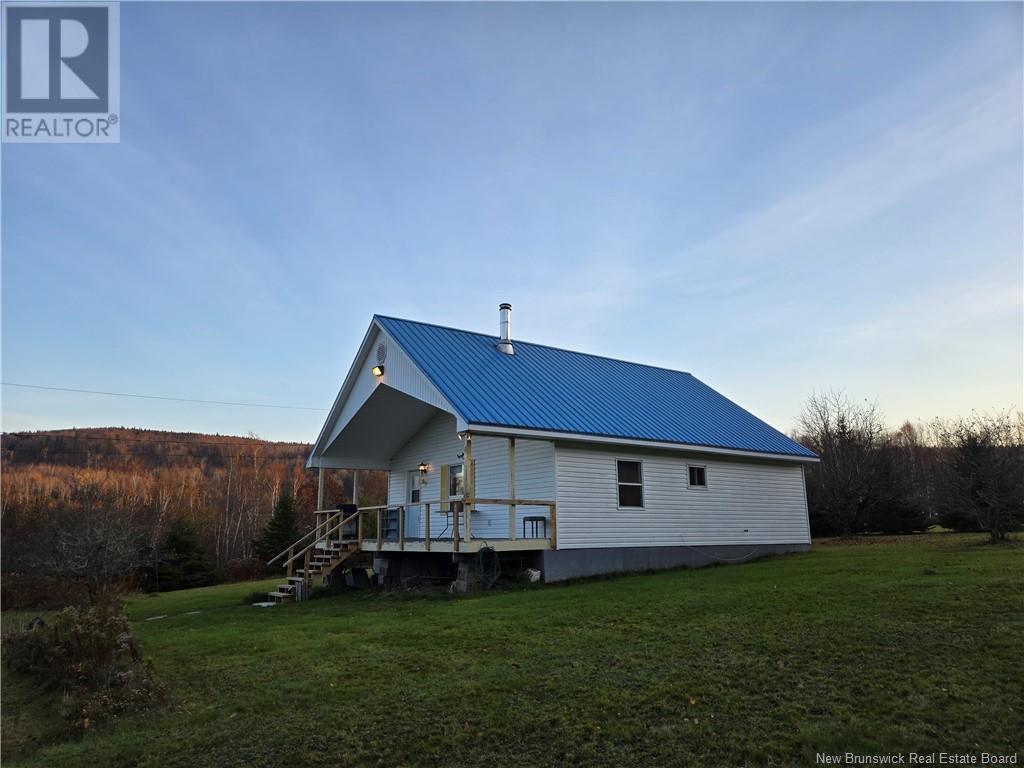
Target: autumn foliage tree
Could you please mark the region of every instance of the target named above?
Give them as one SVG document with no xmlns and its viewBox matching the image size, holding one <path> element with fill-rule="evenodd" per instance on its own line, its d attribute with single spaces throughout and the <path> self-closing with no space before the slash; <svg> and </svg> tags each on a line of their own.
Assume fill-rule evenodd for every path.
<svg viewBox="0 0 1024 768">
<path fill-rule="evenodd" d="M 37 596 L 20 593 L 40 588 L 45 572 L 55 604 L 68 592 L 60 586 L 87 582 L 54 562 L 59 532 L 88 524 L 77 516 L 87 514 L 93 527 L 111 523 L 112 535 L 130 534 L 133 554 L 121 574 L 149 573 L 151 587 L 159 555 L 173 521 L 183 519 L 195 528 L 205 560 L 225 579 L 250 578 L 257 563 L 252 541 L 260 537 L 284 488 L 293 495 L 298 535 L 312 527 L 317 495 L 317 474 L 304 467 L 311 446 L 294 443 L 270 443 L 259 439 L 113 428 L 3 435 L 0 505 L 3 533 L 1 588 L 5 607 L 36 604 Z M 335 506 L 351 500 L 352 472 L 345 470 L 326 471 L 325 503 Z M 359 472 L 360 497 L 367 503 L 381 503 L 386 489 L 386 472 Z M 61 546 L 71 547 L 75 543 L 73 534 Z"/>
</svg>

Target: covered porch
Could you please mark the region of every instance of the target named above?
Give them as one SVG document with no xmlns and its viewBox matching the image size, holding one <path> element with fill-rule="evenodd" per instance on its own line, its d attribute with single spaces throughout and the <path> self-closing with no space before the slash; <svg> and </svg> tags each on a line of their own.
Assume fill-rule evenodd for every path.
<svg viewBox="0 0 1024 768">
<path fill-rule="evenodd" d="M 309 462 L 320 470 L 315 539 L 347 540 L 366 552 L 474 553 L 485 547 L 509 552 L 553 549 L 557 547 L 557 513 L 555 499 L 516 495 L 516 437 L 476 436 L 469 428 L 459 431 L 457 418 L 448 411 L 379 382 L 355 410 L 339 414 L 336 423 L 327 426 Z M 345 510 L 344 526 L 338 526 L 340 512 L 324 498 L 324 473 L 330 468 L 349 469 L 354 473 L 353 506 Z M 358 476 L 359 470 L 381 470 L 389 473 L 387 504 L 361 504 Z M 475 454 L 475 443 L 481 443 L 482 450 Z"/>
</svg>

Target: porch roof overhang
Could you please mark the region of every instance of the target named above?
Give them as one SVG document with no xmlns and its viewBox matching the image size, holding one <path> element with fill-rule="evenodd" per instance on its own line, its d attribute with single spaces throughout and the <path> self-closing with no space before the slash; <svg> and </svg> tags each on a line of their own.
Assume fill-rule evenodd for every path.
<svg viewBox="0 0 1024 768">
<path fill-rule="evenodd" d="M 351 419 L 331 442 L 309 458 L 309 466 L 329 468 L 364 469 L 388 469 L 391 457 L 441 409 L 410 396 L 382 383 L 373 392 Z"/>
</svg>

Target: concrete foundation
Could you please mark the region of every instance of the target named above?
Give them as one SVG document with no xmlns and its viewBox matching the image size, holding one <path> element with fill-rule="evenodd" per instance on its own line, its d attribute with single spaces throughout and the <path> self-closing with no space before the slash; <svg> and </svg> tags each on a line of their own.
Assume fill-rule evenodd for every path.
<svg viewBox="0 0 1024 768">
<path fill-rule="evenodd" d="M 804 543 L 706 546 L 622 547 L 528 551 L 502 554 L 501 562 L 502 573 L 511 576 L 528 567 L 541 570 L 545 582 L 549 583 L 593 576 L 684 567 L 700 567 L 715 564 L 733 564 L 784 553 L 809 551 L 811 545 Z M 456 592 L 471 592 L 479 588 L 474 556 L 445 553 L 410 553 L 382 552 L 374 556 L 373 567 L 379 576 L 379 583 L 385 586 L 398 587 L 424 579 L 450 580 L 456 583 Z"/>
<path fill-rule="evenodd" d="M 479 591 L 480 587 L 480 580 L 474 562 L 468 559 L 461 559 L 458 564 L 458 572 L 453 588 L 456 593 L 463 594 Z"/>
<path fill-rule="evenodd" d="M 699 567 L 719 563 L 737 563 L 772 555 L 794 552 L 809 551 L 810 545 L 806 543 L 679 547 L 647 547 L 568 549 L 542 551 L 540 568 L 545 582 L 556 582 L 596 575 L 654 570 L 682 567 Z"/>
</svg>

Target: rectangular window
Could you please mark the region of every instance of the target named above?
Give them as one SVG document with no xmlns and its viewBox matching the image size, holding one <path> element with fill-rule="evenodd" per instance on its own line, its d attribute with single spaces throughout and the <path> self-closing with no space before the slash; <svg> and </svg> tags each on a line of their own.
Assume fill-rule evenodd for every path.
<svg viewBox="0 0 1024 768">
<path fill-rule="evenodd" d="M 461 498 L 464 494 L 464 477 L 463 464 L 452 464 L 449 470 L 449 498 Z"/>
<path fill-rule="evenodd" d="M 408 482 L 409 494 L 408 501 L 414 504 L 420 502 L 421 496 L 421 488 L 422 478 L 421 473 L 417 470 L 413 470 L 408 473 Z"/>
<path fill-rule="evenodd" d="M 689 486 L 694 487 L 707 487 L 706 474 L 706 468 L 703 466 L 697 466 L 691 465 L 688 467 L 689 473 Z"/>
<path fill-rule="evenodd" d="M 642 467 L 640 462 L 619 460 L 617 464 L 618 507 L 643 507 Z"/>
</svg>

